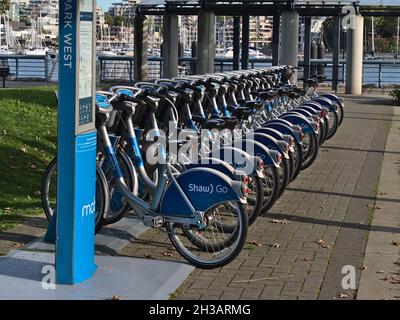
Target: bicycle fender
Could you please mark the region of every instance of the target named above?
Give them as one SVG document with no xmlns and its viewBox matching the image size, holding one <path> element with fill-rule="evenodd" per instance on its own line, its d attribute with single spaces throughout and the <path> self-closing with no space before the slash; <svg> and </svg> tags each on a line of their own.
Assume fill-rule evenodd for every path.
<svg viewBox="0 0 400 320">
<path fill-rule="evenodd" d="M 253 149 L 253 155 L 260 158 L 265 164 L 269 165 L 273 165 L 277 167 L 279 166 L 279 163 L 273 151 L 274 150 L 269 150 L 266 146 L 261 143 L 260 142 L 248 139 L 243 139 L 242 142 L 242 148 L 246 149 L 247 148 L 251 148 L 252 151 Z"/>
<path fill-rule="evenodd" d="M 257 157 L 251 155 L 241 149 L 230 146 L 221 146 L 223 147 L 213 149 L 212 153 L 209 154 L 222 159 L 229 164 L 232 162 L 234 169 L 242 171 L 248 175 L 254 175 L 260 178 L 264 178 L 263 170 L 258 168 Z"/>
<path fill-rule="evenodd" d="M 292 110 L 291 110 L 288 112 L 284 114 L 291 114 L 295 115 L 298 114 L 302 115 L 306 117 L 312 117 L 312 115 L 309 111 L 304 109 L 297 108 Z"/>
<path fill-rule="evenodd" d="M 333 106 L 332 102 L 327 98 L 321 97 L 317 97 L 312 100 L 313 101 L 314 101 L 320 104 L 320 105 L 329 109 L 329 111 L 336 112 L 337 112 L 337 110 L 335 106 Z"/>
<path fill-rule="evenodd" d="M 227 201 L 239 201 L 246 204 L 246 200 L 239 194 L 242 186 L 242 182 L 232 180 L 227 175 L 210 168 L 192 168 L 181 173 L 176 179 L 179 186 L 184 194 L 183 196 L 175 183 L 170 183 L 167 188 L 162 198 L 160 206 L 160 212 L 162 215 L 185 216 L 191 216 L 192 212 L 185 200 L 184 196 L 188 199 L 191 204 L 196 211 L 204 212 L 220 203 Z"/>
<path fill-rule="evenodd" d="M 294 131 L 292 127 L 287 125 L 283 123 L 277 122 L 268 122 L 262 126 L 264 127 L 262 128 L 271 128 L 276 130 L 283 134 L 286 134 L 292 136 L 295 140 L 296 138 L 297 143 L 301 143 L 301 140 L 299 135 Z"/>
<path fill-rule="evenodd" d="M 342 98 L 330 93 L 326 93 L 324 94 L 319 94 L 320 97 L 323 97 L 328 99 L 335 103 L 339 104 L 343 106 L 343 100 L 344 102 L 343 98 Z"/>
<path fill-rule="evenodd" d="M 285 159 L 289 159 L 289 156 L 287 152 L 281 148 L 276 139 L 275 140 L 272 136 L 262 133 L 251 133 L 245 136 L 249 139 L 254 139 L 254 140 L 259 142 L 266 146 L 269 150 L 274 150 L 279 152 Z"/>
<path fill-rule="evenodd" d="M 288 115 L 284 114 L 283 113 L 282 118 L 289 121 L 293 124 L 298 125 L 302 128 L 303 133 L 318 133 L 317 128 L 314 128 L 309 120 L 308 120 L 304 117 L 299 115 L 295 115 L 289 114 Z"/>
<path fill-rule="evenodd" d="M 314 115 L 320 116 L 322 109 L 323 108 L 318 108 L 314 106 L 307 105 L 303 105 L 298 108 L 298 109 L 303 110 L 305 110 L 311 114 Z"/>
<path fill-rule="evenodd" d="M 284 139 L 284 134 L 275 129 L 271 128 L 261 127 L 263 128 L 258 128 L 253 131 L 256 133 L 262 133 L 267 134 L 275 138 L 276 140 L 281 141 L 286 141 L 285 137 Z M 292 152 L 294 152 L 294 150 L 292 146 L 289 146 L 289 150 Z"/>
<path fill-rule="evenodd" d="M 259 128 L 257 128 L 253 131 L 256 133 L 263 133 L 268 134 L 278 140 L 284 140 L 283 134 L 279 131 L 275 129 L 271 128 L 263 127 Z"/>
<path fill-rule="evenodd" d="M 226 162 L 222 160 L 217 158 L 203 157 L 199 162 L 195 163 L 190 163 L 190 164 L 186 166 L 187 170 L 194 168 L 210 168 L 218 171 L 221 172 L 229 177 L 230 179 L 235 180 L 240 180 L 239 176 L 240 176 L 241 172 L 234 169 L 231 165 Z"/>
</svg>

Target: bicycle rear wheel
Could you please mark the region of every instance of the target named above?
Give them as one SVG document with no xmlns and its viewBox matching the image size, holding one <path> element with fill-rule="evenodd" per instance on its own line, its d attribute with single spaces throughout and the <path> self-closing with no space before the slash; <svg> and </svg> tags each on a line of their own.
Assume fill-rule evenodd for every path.
<svg viewBox="0 0 400 320">
<path fill-rule="evenodd" d="M 181 224 L 170 222 L 167 223 L 167 228 L 169 239 L 177 251 L 188 261 L 196 267 L 207 269 L 221 267 L 232 261 L 241 251 L 245 242 L 247 234 L 248 222 L 247 214 L 243 211 L 240 202 L 225 202 L 214 206 L 205 212 L 204 216 L 206 220 L 206 228 L 201 230 L 197 228 L 189 226 L 182 226 Z M 219 223 L 213 223 L 217 221 L 227 225 L 233 226 L 234 230 L 221 230 Z M 188 231 L 190 234 L 188 238 Z"/>
<path fill-rule="evenodd" d="M 42 180 L 41 191 L 41 199 L 44 212 L 48 221 L 50 221 L 53 215 L 56 211 L 57 183 L 57 158 L 54 158 L 47 167 Z M 99 232 L 103 226 L 105 213 L 109 207 L 109 203 L 108 199 L 109 195 L 106 179 L 100 167 L 96 165 L 96 190 L 95 213 L 95 233 Z"/>
</svg>

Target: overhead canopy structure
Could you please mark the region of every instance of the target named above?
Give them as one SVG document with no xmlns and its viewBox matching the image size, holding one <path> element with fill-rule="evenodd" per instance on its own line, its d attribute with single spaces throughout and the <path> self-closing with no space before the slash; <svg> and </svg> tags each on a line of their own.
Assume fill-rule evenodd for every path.
<svg viewBox="0 0 400 320">
<path fill-rule="evenodd" d="M 400 16 L 400 0 L 325 0 L 256 0 L 258 1 L 250 0 L 142 0 L 138 6 L 137 10 L 138 14 L 153 15 L 161 15 L 165 12 L 174 13 L 182 15 L 198 15 L 199 11 L 206 9 L 212 11 L 217 15 L 229 16 L 246 14 L 258 16 L 272 15 L 287 11 L 295 10 L 302 16 L 337 16 L 342 15 L 342 9 L 346 6 L 354 6 L 363 16 Z"/>
</svg>

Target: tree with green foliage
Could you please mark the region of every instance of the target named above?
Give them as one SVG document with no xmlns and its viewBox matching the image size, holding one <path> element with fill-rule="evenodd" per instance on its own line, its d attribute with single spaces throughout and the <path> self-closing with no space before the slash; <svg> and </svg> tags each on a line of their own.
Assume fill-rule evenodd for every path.
<svg viewBox="0 0 400 320">
<path fill-rule="evenodd" d="M 395 38 L 397 31 L 397 17 L 375 17 L 374 21 L 375 33 L 375 46 L 376 52 L 393 52 L 395 45 Z M 324 21 L 323 25 L 323 29 L 325 36 L 325 43 L 328 48 L 329 49 L 333 48 L 333 44 L 334 34 L 333 26 L 334 18 L 330 17 Z M 365 17 L 364 20 L 365 29 L 366 29 L 368 33 L 368 37 L 371 37 L 371 17 Z M 342 30 L 341 36 L 342 42 L 341 47 L 342 49 L 346 46 L 344 45 L 345 33 L 343 29 Z"/>
<path fill-rule="evenodd" d="M 9 11 L 10 4 L 10 0 L 0 0 L 0 14 L 4 14 L 8 9 Z"/>
<path fill-rule="evenodd" d="M 122 26 L 122 24 L 126 25 L 126 23 L 124 17 L 120 16 L 116 16 L 114 19 L 114 26 Z"/>
<path fill-rule="evenodd" d="M 114 20 L 113 16 L 109 15 L 110 14 L 105 14 L 105 23 L 108 25 L 113 26 L 114 24 Z"/>
</svg>

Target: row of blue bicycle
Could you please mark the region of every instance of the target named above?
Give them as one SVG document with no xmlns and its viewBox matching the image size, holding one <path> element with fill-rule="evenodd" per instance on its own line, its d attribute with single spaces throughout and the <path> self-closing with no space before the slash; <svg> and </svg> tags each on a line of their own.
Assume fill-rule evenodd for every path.
<svg viewBox="0 0 400 320">
<path fill-rule="evenodd" d="M 147 226 L 165 230 L 173 246 L 188 261 L 197 267 L 206 268 L 220 267 L 232 261 L 240 252 L 246 240 L 248 228 L 261 213 L 266 213 L 300 172 L 312 165 L 318 154 L 320 145 L 334 136 L 343 120 L 344 112 L 343 99 L 331 94 L 317 94 L 316 89 L 325 77 L 319 76 L 303 80 L 305 86 L 300 88 L 289 83 L 297 69 L 288 65 L 268 68 L 162 79 L 150 82 L 138 82 L 133 86 L 113 86 L 96 94 L 96 126 L 98 134 L 96 177 L 96 233 L 105 225 L 117 222 L 131 211 Z M 42 185 L 42 204 L 48 220 L 55 213 L 56 203 L 57 160 L 53 159 L 45 172 Z"/>
</svg>

